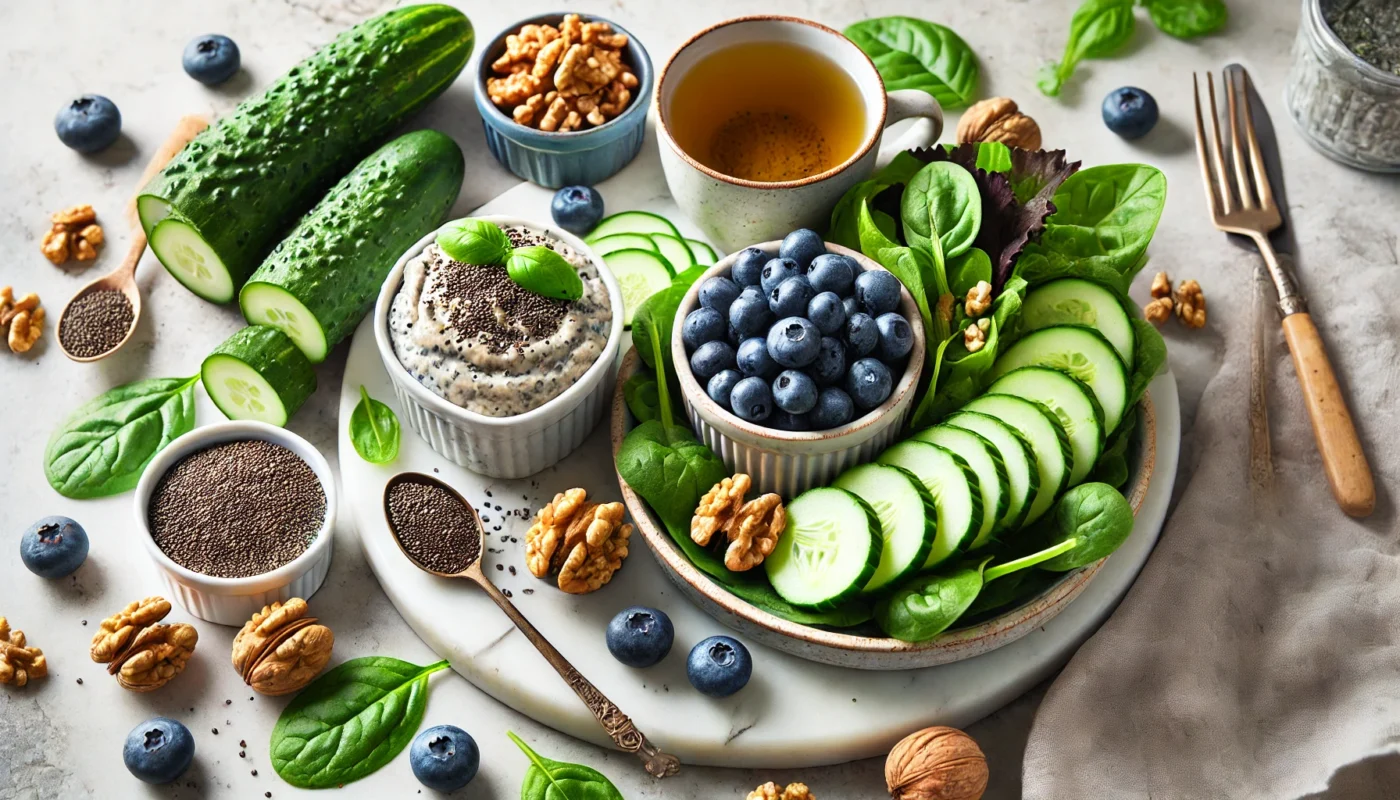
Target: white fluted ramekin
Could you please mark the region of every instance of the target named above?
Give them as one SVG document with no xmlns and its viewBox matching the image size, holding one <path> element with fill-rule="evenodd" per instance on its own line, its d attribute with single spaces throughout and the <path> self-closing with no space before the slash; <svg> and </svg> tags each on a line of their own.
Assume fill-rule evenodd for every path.
<svg viewBox="0 0 1400 800">
<path fill-rule="evenodd" d="M 745 421 L 715 403 L 691 372 L 681 335 L 685 317 L 698 306 L 699 287 L 709 277 L 729 273 L 738 253 L 726 257 L 696 280 L 682 301 L 674 321 L 671 346 L 686 411 L 699 438 L 721 457 L 729 471 L 749 474 L 758 492 L 775 492 L 789 499 L 811 487 L 827 485 L 847 468 L 870 461 L 898 440 L 911 409 L 925 357 L 925 337 L 918 308 L 908 290 L 901 289 L 900 313 L 908 319 L 915 338 L 906 369 L 883 404 L 843 426 L 829 430 L 804 432 L 784 431 Z M 879 264 L 850 249 L 827 242 L 827 251 L 854 257 L 865 270 L 884 270 Z M 754 246 L 776 256 L 780 242 L 774 241 Z"/>
<path fill-rule="evenodd" d="M 383 285 L 374 312 L 374 330 L 377 349 L 410 425 L 436 452 L 456 464 L 490 477 L 519 479 L 539 472 L 565 458 L 583 442 L 607 410 L 616 374 L 615 364 L 624 328 L 620 287 L 602 260 L 579 238 L 554 226 L 509 216 L 496 215 L 479 217 L 500 226 L 522 226 L 551 235 L 591 260 L 606 288 L 613 314 L 610 334 L 602 354 L 575 383 L 537 409 L 510 417 L 492 417 L 458 407 L 421 384 L 398 360 L 389 337 L 388 314 L 403 279 L 404 266 L 434 242 L 437 232 L 425 236 L 399 259 Z"/>
<path fill-rule="evenodd" d="M 147 464 L 135 492 L 135 513 L 145 547 L 174 599 L 195 617 L 221 625 L 240 626 L 266 605 L 295 597 L 310 598 L 323 584 L 331 565 L 337 492 L 334 472 L 319 451 L 302 437 L 284 429 L 255 421 L 227 421 L 199 428 L 176 439 Z M 315 473 L 326 496 L 325 521 L 306 551 L 287 564 L 264 574 L 241 578 L 227 578 L 204 575 L 177 564 L 164 553 L 151 537 L 148 521 L 148 508 L 152 493 L 165 473 L 184 457 L 217 444 L 248 440 L 264 440 L 286 447 L 302 459 Z"/>
</svg>

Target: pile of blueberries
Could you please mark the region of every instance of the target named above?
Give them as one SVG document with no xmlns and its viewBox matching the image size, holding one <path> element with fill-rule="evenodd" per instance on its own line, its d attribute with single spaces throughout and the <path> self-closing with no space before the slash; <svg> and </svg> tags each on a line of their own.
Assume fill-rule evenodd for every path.
<svg viewBox="0 0 1400 800">
<path fill-rule="evenodd" d="M 710 277 L 699 287 L 699 307 L 685 317 L 682 332 L 691 370 L 713 400 L 742 419 L 789 431 L 823 430 L 841 426 L 882 404 L 889 396 L 913 346 L 913 331 L 908 320 L 898 312 L 901 284 L 890 272 L 863 269 L 853 257 L 828 252 L 819 234 L 802 228 L 784 237 L 776 258 L 753 246 L 738 253 L 729 276 Z"/>
</svg>

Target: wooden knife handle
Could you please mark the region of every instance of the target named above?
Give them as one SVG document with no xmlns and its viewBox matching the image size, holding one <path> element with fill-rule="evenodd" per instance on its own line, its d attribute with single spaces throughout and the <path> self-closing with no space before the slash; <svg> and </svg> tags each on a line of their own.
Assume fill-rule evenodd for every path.
<svg viewBox="0 0 1400 800">
<path fill-rule="evenodd" d="M 1344 513 L 1358 518 L 1370 515 L 1375 507 L 1375 491 L 1372 473 L 1319 332 L 1307 311 L 1284 316 L 1282 324 L 1311 422 L 1316 442 L 1333 494 Z"/>
</svg>

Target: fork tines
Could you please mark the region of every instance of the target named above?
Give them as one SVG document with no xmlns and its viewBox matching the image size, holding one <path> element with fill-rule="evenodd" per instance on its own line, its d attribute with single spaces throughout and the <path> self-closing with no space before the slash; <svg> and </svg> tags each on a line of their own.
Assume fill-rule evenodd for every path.
<svg viewBox="0 0 1400 800">
<path fill-rule="evenodd" d="M 1263 224 L 1263 233 L 1277 226 L 1282 220 L 1274 221 L 1278 212 L 1266 172 L 1250 108 L 1249 76 L 1243 68 L 1230 68 L 1223 73 L 1222 80 L 1226 93 L 1228 114 L 1226 120 L 1232 158 L 1232 170 L 1226 166 L 1213 74 L 1206 73 L 1212 135 L 1206 137 L 1198 76 L 1193 72 L 1193 82 L 1197 147 L 1210 210 L 1216 224 L 1220 227 L 1230 217 L 1246 216 L 1252 219 L 1237 221 L 1251 223 L 1244 227 L 1257 230 Z M 1230 185 L 1232 172 L 1235 186 Z"/>
</svg>

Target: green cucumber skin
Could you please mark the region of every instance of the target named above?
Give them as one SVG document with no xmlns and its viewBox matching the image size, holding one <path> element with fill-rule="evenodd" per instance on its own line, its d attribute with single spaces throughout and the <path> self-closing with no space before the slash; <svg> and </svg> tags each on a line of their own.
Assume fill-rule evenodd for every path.
<svg viewBox="0 0 1400 800">
<path fill-rule="evenodd" d="M 224 355 L 242 362 L 262 376 L 277 392 L 289 420 L 316 389 L 317 381 L 313 366 L 291 339 L 278 329 L 260 325 L 252 325 L 239 330 L 217 347 L 204 361 L 205 366 L 216 356 Z M 205 387 L 211 398 L 230 419 L 237 419 L 218 403 L 217 390 L 210 392 L 207 381 Z M 206 370 L 202 365 L 201 374 Z"/>
<path fill-rule="evenodd" d="M 460 11 L 444 5 L 419 5 L 396 9 L 351 28 L 292 69 L 260 95 L 243 102 L 229 115 L 197 136 L 143 189 L 141 194 L 169 202 L 170 214 L 190 224 L 225 264 L 236 291 L 261 262 L 291 222 L 312 206 L 333 182 L 342 177 L 406 117 L 442 93 L 466 66 L 474 45 L 473 25 Z M 148 235 L 155 221 L 143 215 L 142 224 Z"/>
<path fill-rule="evenodd" d="M 321 326 L 328 351 L 352 332 L 373 304 L 386 277 L 405 250 L 438 227 L 460 193 L 464 172 L 464 157 L 453 139 L 435 130 L 424 129 L 400 136 L 373 153 L 344 178 L 300 221 L 250 277 L 239 296 L 243 312 L 250 325 L 261 322 L 250 317 L 245 298 L 249 287 L 260 282 L 281 287 L 303 304 Z"/>
</svg>

